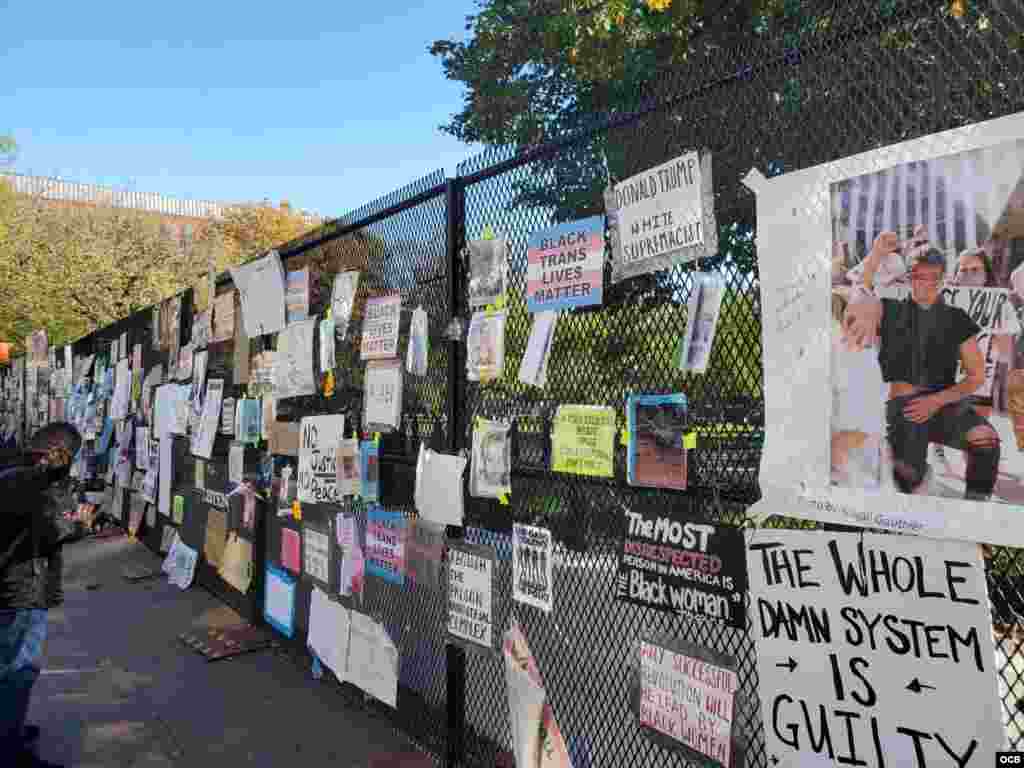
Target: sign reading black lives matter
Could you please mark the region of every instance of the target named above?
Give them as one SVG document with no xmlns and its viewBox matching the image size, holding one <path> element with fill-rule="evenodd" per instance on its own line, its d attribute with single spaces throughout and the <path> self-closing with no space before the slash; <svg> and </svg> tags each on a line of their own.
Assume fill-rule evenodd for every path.
<svg viewBox="0 0 1024 768">
<path fill-rule="evenodd" d="M 610 218 L 613 256 L 613 282 L 685 263 L 717 253 L 717 226 L 715 222 L 711 159 L 710 153 L 694 151 L 625 179 L 607 190 L 605 194 L 606 210 Z"/>
<path fill-rule="evenodd" d="M 692 615 L 719 621 L 739 629 L 746 628 L 744 597 L 747 585 L 746 563 L 742 530 L 734 527 L 689 520 L 677 511 L 665 516 L 646 516 L 639 512 L 627 511 L 625 515 L 625 537 L 619 565 L 617 597 L 628 602 L 681 615 Z"/>
<path fill-rule="evenodd" d="M 996 682 L 994 650 L 984 567 L 977 546 L 960 542 L 874 534 L 830 534 L 809 531 L 763 530 L 748 532 L 751 610 L 755 633 L 759 684 L 768 760 L 771 765 L 790 766 L 933 766 L 988 767 L 1004 740 Z"/>
<path fill-rule="evenodd" d="M 450 541 L 448 582 L 449 604 L 448 630 L 451 635 L 466 641 L 471 645 L 493 648 L 493 628 L 492 601 L 495 554 L 492 547 Z"/>
</svg>

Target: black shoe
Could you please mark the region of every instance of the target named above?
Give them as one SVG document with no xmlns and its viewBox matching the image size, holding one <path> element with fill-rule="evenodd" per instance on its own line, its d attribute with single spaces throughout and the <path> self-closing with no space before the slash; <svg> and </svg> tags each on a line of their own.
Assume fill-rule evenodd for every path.
<svg viewBox="0 0 1024 768">
<path fill-rule="evenodd" d="M 37 725 L 25 725 L 23 731 L 23 742 L 27 745 L 31 745 L 38 741 L 41 735 L 41 728 Z"/>
<path fill-rule="evenodd" d="M 63 765 L 49 762 L 38 757 L 30 751 L 26 750 L 19 755 L 14 765 L 14 768 L 65 768 Z"/>
</svg>

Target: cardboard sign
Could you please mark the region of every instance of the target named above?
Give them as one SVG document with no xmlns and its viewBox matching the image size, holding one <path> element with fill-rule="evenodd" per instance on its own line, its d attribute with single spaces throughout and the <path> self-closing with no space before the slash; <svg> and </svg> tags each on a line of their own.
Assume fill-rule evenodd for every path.
<svg viewBox="0 0 1024 768">
<path fill-rule="evenodd" d="M 343 437 L 345 415 L 326 415 L 303 418 L 301 422 L 301 432 L 298 473 L 298 498 L 300 502 L 317 503 L 337 503 L 340 499 L 337 492 L 336 465 L 336 452 L 338 444 Z"/>
<path fill-rule="evenodd" d="M 973 768 L 991 765 L 1005 738 L 996 683 L 995 655 L 984 565 L 976 545 L 914 537 L 787 530 L 757 530 L 747 534 L 751 608 L 767 755 L 772 764 L 795 766 L 833 765 L 904 766 L 956 765 Z"/>
<path fill-rule="evenodd" d="M 528 309 L 531 313 L 602 304 L 604 253 L 604 216 L 593 216 L 582 220 L 564 223 L 553 228 L 533 233 L 528 239 L 527 264 L 527 283 Z"/>
<path fill-rule="evenodd" d="M 362 360 L 396 357 L 397 353 L 401 306 L 401 297 L 396 295 L 368 299 L 364 313 L 360 351 Z"/>
<path fill-rule="evenodd" d="M 493 647 L 493 631 L 492 598 L 495 557 L 493 548 L 451 541 L 449 549 L 449 605 L 448 630 L 451 635 L 466 641 L 473 646 Z"/>
<path fill-rule="evenodd" d="M 736 527 L 692 520 L 677 509 L 664 515 L 646 515 L 638 511 L 626 510 L 625 515 L 625 534 L 619 566 L 617 597 L 627 602 L 683 616 L 695 616 L 716 621 L 741 630 L 746 628 L 744 596 L 747 586 L 746 558 L 742 531 Z"/>
</svg>

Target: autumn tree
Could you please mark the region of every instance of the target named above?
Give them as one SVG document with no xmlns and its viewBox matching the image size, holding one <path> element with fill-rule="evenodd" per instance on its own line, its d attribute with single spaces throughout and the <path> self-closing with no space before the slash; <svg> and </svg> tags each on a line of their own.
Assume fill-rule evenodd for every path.
<svg viewBox="0 0 1024 768">
<path fill-rule="evenodd" d="M 127 316 L 193 283 L 206 269 L 206 255 L 199 249 L 184 249 L 161 231 L 158 217 L 122 208 L 78 208 L 53 206 L 40 198 L 17 194 L 0 179 L 0 279 L 8 292 L 0 306 L 0 337 L 14 343 L 19 350 L 26 336 L 34 330 L 45 327 L 54 345 L 70 341 Z"/>
<path fill-rule="evenodd" d="M 211 221 L 198 230 L 195 241 L 195 247 L 205 252 L 210 251 L 215 255 L 215 267 L 220 271 L 248 260 L 282 244 L 293 240 L 316 226 L 284 201 L 276 208 L 265 202 L 240 204 L 228 208 L 221 219 Z"/>
</svg>

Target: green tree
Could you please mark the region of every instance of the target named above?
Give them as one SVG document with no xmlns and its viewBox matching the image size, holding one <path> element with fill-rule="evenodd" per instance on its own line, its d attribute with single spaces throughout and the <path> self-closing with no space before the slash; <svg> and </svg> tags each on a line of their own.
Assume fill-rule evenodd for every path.
<svg viewBox="0 0 1024 768">
<path fill-rule="evenodd" d="M 13 137 L 8 135 L 0 135 L 0 166 L 8 166 L 12 164 L 17 156 L 18 146 Z"/>
</svg>

